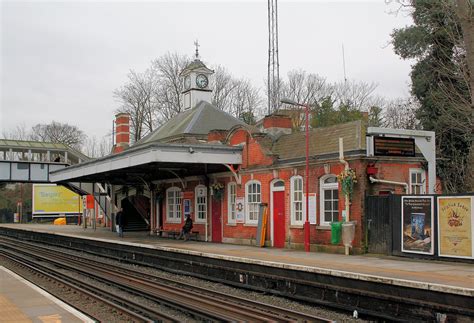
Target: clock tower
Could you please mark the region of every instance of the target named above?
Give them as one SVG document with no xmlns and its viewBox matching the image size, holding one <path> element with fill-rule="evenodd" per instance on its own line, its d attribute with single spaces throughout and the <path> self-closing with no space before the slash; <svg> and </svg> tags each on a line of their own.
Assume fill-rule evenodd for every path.
<svg viewBox="0 0 474 323">
<path fill-rule="evenodd" d="M 183 69 L 180 75 L 184 81 L 184 89 L 182 92 L 182 99 L 184 110 L 186 110 L 194 107 L 198 102 L 203 101 L 211 102 L 212 98 L 212 90 L 210 87 L 210 78 L 214 72 L 214 71 L 206 67 L 204 63 L 199 58 L 198 43 L 196 40 L 195 44 L 196 48 L 195 59 Z"/>
</svg>

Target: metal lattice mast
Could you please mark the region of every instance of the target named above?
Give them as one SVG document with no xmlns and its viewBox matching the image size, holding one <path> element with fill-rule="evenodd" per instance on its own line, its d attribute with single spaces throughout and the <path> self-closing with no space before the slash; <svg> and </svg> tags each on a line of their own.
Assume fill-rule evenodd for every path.
<svg viewBox="0 0 474 323">
<path fill-rule="evenodd" d="M 278 108 L 279 104 L 279 92 L 280 88 L 279 71 L 278 37 L 278 23 L 277 4 L 277 0 L 268 0 L 268 28 L 269 38 L 268 61 L 267 89 L 268 101 L 268 109 L 267 114 L 270 114 Z"/>
</svg>

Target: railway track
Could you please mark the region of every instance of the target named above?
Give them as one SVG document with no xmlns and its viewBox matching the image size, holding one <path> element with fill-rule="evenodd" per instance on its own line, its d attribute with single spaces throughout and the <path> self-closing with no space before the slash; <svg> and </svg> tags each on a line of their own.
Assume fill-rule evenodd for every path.
<svg viewBox="0 0 474 323">
<path fill-rule="evenodd" d="M 270 321 L 291 322 L 295 321 L 304 322 L 331 322 L 331 320 L 241 298 L 196 286 L 148 274 L 108 262 L 73 256 L 65 252 L 31 243 L 1 237 L 0 242 L 4 247 L 2 252 L 5 256 L 18 262 L 22 262 L 32 270 L 37 268 L 43 271 L 42 275 L 63 277 L 67 283 L 91 293 L 97 291 L 98 297 L 118 306 L 117 311 L 130 312 L 137 314 L 136 321 L 175 321 L 172 317 L 165 316 L 126 299 L 114 299 L 115 296 L 93 284 L 86 284 L 69 275 L 65 279 L 64 270 L 74 272 L 105 284 L 116 287 L 133 295 L 142 297 L 159 304 L 184 313 L 197 320 L 216 321 Z M 45 266 L 41 263 L 47 263 L 52 265 Z"/>
</svg>

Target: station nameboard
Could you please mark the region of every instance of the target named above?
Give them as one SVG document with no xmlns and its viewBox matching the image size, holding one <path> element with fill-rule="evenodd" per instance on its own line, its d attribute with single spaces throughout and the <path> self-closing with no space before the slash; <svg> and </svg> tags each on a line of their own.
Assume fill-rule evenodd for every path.
<svg viewBox="0 0 474 323">
<path fill-rule="evenodd" d="M 394 156 L 415 157 L 415 140 L 412 138 L 383 137 L 380 136 L 374 136 L 373 140 L 374 148 L 374 156 Z"/>
</svg>

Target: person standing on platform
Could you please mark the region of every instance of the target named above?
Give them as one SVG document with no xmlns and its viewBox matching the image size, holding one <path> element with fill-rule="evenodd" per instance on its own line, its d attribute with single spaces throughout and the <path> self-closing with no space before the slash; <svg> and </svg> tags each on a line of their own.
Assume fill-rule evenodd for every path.
<svg viewBox="0 0 474 323">
<path fill-rule="evenodd" d="M 124 217 L 123 210 L 124 209 L 120 208 L 116 215 L 115 219 L 116 223 L 116 227 L 117 233 L 119 237 L 123 237 L 123 231 Z"/>
<path fill-rule="evenodd" d="M 184 239 L 186 242 L 189 238 L 189 234 L 193 226 L 193 223 L 191 217 L 187 213 L 185 222 L 179 235 L 177 238 L 179 241 L 184 235 Z"/>
</svg>

